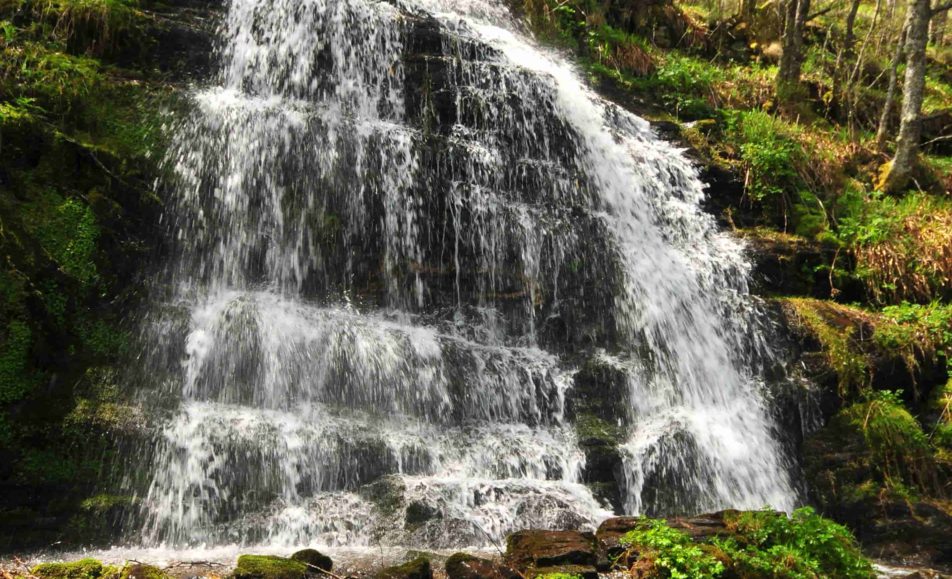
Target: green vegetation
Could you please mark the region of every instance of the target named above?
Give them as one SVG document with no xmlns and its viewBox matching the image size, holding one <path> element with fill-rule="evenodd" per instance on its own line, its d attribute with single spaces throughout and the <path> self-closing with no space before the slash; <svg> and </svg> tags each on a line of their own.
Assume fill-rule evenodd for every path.
<svg viewBox="0 0 952 579">
<path fill-rule="evenodd" d="M 801 508 L 789 516 L 771 511 L 751 512 L 727 512 L 724 519 L 728 532 L 695 543 L 686 532 L 669 526 L 664 520 L 642 519 L 638 528 L 623 535 L 619 542 L 629 550 L 621 556 L 644 577 L 660 577 L 683 578 L 731 576 L 761 578 L 817 579 L 821 577 L 870 578 L 875 576 L 869 562 L 863 557 L 853 536 L 846 528 L 818 515 L 811 508 Z"/>
<path fill-rule="evenodd" d="M 718 577 L 724 572 L 724 565 L 713 556 L 694 543 L 685 532 L 669 527 L 665 520 L 653 519 L 644 519 L 640 528 L 630 531 L 621 537 L 620 544 L 637 553 L 637 560 L 633 565 L 653 570 L 651 576 L 666 576 L 675 579 L 688 579 L 698 577 Z"/>
<path fill-rule="evenodd" d="M 308 566 L 302 562 L 277 556 L 255 555 L 243 555 L 238 558 L 237 565 L 231 576 L 234 579 L 301 579 L 308 574 Z"/>
<path fill-rule="evenodd" d="M 854 538 L 846 528 L 818 515 L 810 507 L 795 510 L 789 518 L 785 514 L 768 511 L 740 513 L 727 522 L 734 532 L 728 539 L 714 539 L 713 543 L 725 554 L 734 573 L 741 577 L 808 579 L 824 577 L 837 577 L 845 579 L 876 577 L 870 564 L 863 556 Z"/>
<path fill-rule="evenodd" d="M 112 577 L 118 577 L 120 570 L 111 566 L 105 566 L 97 560 L 89 558 L 69 563 L 43 563 L 31 568 L 31 574 L 44 579 L 96 579 Z"/>
<path fill-rule="evenodd" d="M 159 111 L 168 89 L 150 80 L 141 58 L 148 52 L 150 19 L 134 2 L 123 0 L 0 0 L 0 257 L 0 455 L 8 468 L 3 470 L 4 484 L 29 486 L 36 497 L 50 499 L 34 516 L 52 517 L 62 522 L 55 531 L 29 525 L 27 516 L 10 516 L 0 508 L 0 533 L 20 541 L 51 543 L 73 532 L 80 541 L 100 540 L 110 532 L 111 518 L 122 506 L 101 504 L 92 489 L 116 453 L 107 431 L 130 428 L 140 418 L 120 402 L 116 367 L 128 351 L 129 339 L 119 320 L 137 298 L 133 272 L 145 246 L 139 240 L 158 205 L 152 190 L 155 168 L 149 152 L 161 145 L 158 139 Z"/>
</svg>

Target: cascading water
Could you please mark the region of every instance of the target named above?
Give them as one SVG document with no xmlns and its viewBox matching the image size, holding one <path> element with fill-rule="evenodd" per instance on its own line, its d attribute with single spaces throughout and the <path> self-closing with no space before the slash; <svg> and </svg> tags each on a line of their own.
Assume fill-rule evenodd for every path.
<svg viewBox="0 0 952 579">
<path fill-rule="evenodd" d="M 570 66 L 536 47 L 494 0 L 373 2 L 368 0 L 231 0 L 222 29 L 220 85 L 196 93 L 193 112 L 176 125 L 164 186 L 173 196 L 164 218 L 173 238 L 162 283 L 172 288 L 145 323 L 142 399 L 164 409 L 148 454 L 147 481 L 128 476 L 125 484 L 141 489 L 141 516 L 128 524 L 145 544 L 247 543 L 357 545 L 382 543 L 446 547 L 483 544 L 517 528 L 591 526 L 611 513 L 581 481 L 586 460 L 565 404 L 586 356 L 625 375 L 628 392 L 617 402 L 624 464 L 617 473 L 626 512 L 669 513 L 732 507 L 790 509 L 797 500 L 786 459 L 772 428 L 761 378 L 766 351 L 746 290 L 747 267 L 739 243 L 719 233 L 699 208 L 703 185 L 682 153 L 655 137 L 645 121 L 600 101 L 586 89 Z"/>
</svg>

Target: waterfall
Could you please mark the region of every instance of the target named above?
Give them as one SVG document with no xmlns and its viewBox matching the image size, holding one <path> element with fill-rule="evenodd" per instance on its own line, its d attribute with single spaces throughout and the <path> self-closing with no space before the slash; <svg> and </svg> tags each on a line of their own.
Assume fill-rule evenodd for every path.
<svg viewBox="0 0 952 579">
<path fill-rule="evenodd" d="M 792 509 L 798 496 L 770 414 L 764 372 L 772 357 L 746 284 L 749 267 L 739 242 L 722 233 L 700 208 L 704 186 L 682 151 L 654 136 L 647 122 L 596 97 L 569 63 L 536 45 L 498 0 L 231 0 L 220 31 L 219 70 L 213 85 L 194 92 L 190 111 L 175 124 L 161 187 L 171 195 L 163 219 L 170 241 L 155 287 L 163 289 L 143 324 L 139 398 L 156 411 L 153 437 L 132 463 L 145 474 L 125 478 L 139 493 L 140 514 L 127 527 L 143 544 L 422 545 L 435 548 L 485 544 L 519 528 L 591 528 L 612 512 L 582 481 L 586 459 L 567 403 L 586 360 L 612 367 L 624 376 L 625 394 L 615 401 L 621 460 L 616 474 L 625 513 L 669 514 L 731 507 Z"/>
</svg>

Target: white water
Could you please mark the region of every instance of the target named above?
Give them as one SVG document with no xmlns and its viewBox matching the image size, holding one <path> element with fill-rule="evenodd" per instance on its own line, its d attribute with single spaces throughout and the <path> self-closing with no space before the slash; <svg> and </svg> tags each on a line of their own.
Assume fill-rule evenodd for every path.
<svg viewBox="0 0 952 579">
<path fill-rule="evenodd" d="M 535 46 L 494 0 L 400 2 L 396 5 L 361 0 L 232 0 L 223 28 L 221 84 L 195 94 L 195 112 L 180 124 L 168 162 L 173 202 L 165 218 L 176 241 L 166 277 L 174 307 L 160 310 L 147 324 L 145 368 L 158 384 L 142 392 L 172 409 L 157 428 L 148 479 L 141 487 L 142 516 L 128 525 L 141 544 L 422 545 L 438 548 L 486 544 L 519 527 L 592 527 L 611 514 L 580 481 L 585 458 L 564 408 L 575 374 L 573 353 L 594 345 L 610 349 L 600 361 L 624 370 L 630 390 L 622 412 L 624 462 L 619 478 L 626 513 L 688 512 L 730 507 L 791 509 L 796 499 L 786 459 L 774 435 L 759 374 L 766 355 L 745 286 L 748 270 L 739 242 L 719 233 L 699 207 L 704 187 L 680 151 L 653 136 L 646 122 L 599 100 L 564 60 Z"/>
</svg>

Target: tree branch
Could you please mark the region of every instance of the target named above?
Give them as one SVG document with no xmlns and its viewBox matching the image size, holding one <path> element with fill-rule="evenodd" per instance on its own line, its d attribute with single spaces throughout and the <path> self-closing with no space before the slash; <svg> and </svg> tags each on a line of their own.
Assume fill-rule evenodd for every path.
<svg viewBox="0 0 952 579">
<path fill-rule="evenodd" d="M 931 10 L 932 17 L 937 14 L 946 10 L 952 9 L 952 1 L 940 4 Z"/>
<path fill-rule="evenodd" d="M 837 6 L 831 5 L 814 13 L 810 15 L 806 18 L 805 22 L 809 22 L 817 18 L 822 15 L 827 13 L 833 10 Z"/>
</svg>

